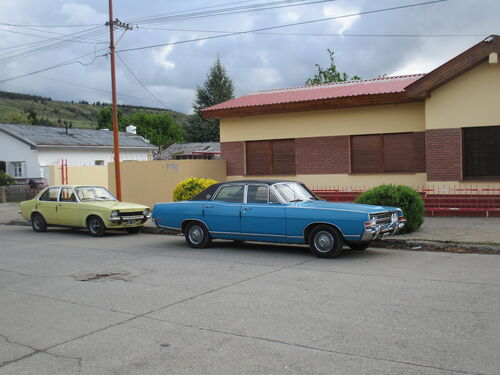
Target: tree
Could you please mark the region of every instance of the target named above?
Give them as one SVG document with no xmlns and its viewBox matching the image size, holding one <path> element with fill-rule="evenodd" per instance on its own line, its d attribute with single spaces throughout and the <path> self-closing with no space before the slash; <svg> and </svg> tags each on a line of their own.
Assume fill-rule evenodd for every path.
<svg viewBox="0 0 500 375">
<path fill-rule="evenodd" d="M 6 123 L 13 124 L 30 124 L 31 122 L 27 115 L 25 113 L 18 111 L 11 111 L 6 114 L 4 119 L 2 120 Z"/>
<path fill-rule="evenodd" d="M 152 144 L 164 148 L 169 146 L 174 143 L 184 141 L 184 134 L 183 130 L 177 122 L 167 113 L 155 113 L 144 111 L 136 111 L 129 116 L 125 115 L 118 109 L 118 126 L 120 131 L 125 131 L 126 127 L 131 124 L 137 127 L 137 134 L 149 139 Z M 98 113 L 96 117 L 98 125 L 98 129 L 112 129 L 112 108 L 109 106 L 101 109 Z"/>
<path fill-rule="evenodd" d="M 234 88 L 233 84 L 218 56 L 216 61 L 210 69 L 205 81 L 203 87 L 197 86 L 196 93 L 196 98 L 193 104 L 194 114 L 190 117 L 186 126 L 187 141 L 198 142 L 219 141 L 220 137 L 219 130 L 219 120 L 215 119 L 206 120 L 200 115 L 203 109 L 211 106 L 234 98 Z"/>
<path fill-rule="evenodd" d="M 314 64 L 317 68 L 317 74 L 312 78 L 307 79 L 305 83 L 307 85 L 322 84 L 327 83 L 338 82 L 342 82 L 352 80 L 361 80 L 361 77 L 355 75 L 351 77 L 346 73 L 337 71 L 334 59 L 334 51 L 327 49 L 329 55 L 330 61 L 330 66 L 324 69 L 318 64 Z"/>
</svg>

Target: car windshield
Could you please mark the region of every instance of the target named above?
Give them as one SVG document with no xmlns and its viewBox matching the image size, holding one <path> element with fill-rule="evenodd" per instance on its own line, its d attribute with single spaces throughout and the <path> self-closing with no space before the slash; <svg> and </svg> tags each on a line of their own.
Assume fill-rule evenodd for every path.
<svg viewBox="0 0 500 375">
<path fill-rule="evenodd" d="M 80 201 L 98 200 L 102 200 L 113 201 L 117 199 L 106 189 L 102 187 L 79 187 L 74 189 Z"/>
<path fill-rule="evenodd" d="M 319 200 L 319 198 L 302 184 L 298 183 L 280 183 L 273 185 L 279 193 L 287 203 L 300 202 L 304 201 Z"/>
</svg>

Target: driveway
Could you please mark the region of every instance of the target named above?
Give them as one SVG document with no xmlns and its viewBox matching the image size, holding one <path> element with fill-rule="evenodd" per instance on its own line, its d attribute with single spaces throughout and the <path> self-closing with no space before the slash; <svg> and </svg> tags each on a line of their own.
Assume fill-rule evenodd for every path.
<svg viewBox="0 0 500 375">
<path fill-rule="evenodd" d="M 217 243 L 210 249 L 189 249 L 181 236 L 109 234 L 102 238 L 91 238 L 84 231 L 50 230 L 46 233 L 33 233 L 29 227 L 0 225 L 0 374 L 260 374 L 459 374 L 478 373 L 497 374 L 500 367 L 498 352 L 500 345 L 500 255 L 435 253 L 379 249 L 345 252 L 341 258 L 333 260 L 315 259 L 305 247 Z"/>
</svg>

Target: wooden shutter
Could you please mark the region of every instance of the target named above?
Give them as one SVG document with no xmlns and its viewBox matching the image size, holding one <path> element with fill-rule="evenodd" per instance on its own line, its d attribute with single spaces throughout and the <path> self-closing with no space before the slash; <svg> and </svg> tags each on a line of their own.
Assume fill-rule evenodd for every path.
<svg viewBox="0 0 500 375">
<path fill-rule="evenodd" d="M 484 178 L 491 177 L 496 178 L 500 177 L 500 126 L 491 126 L 487 127 L 463 128 L 463 135 L 464 171 L 464 177 Z"/>
<path fill-rule="evenodd" d="M 415 140 L 414 133 L 401 133 L 399 134 L 385 134 L 383 143 L 384 145 L 384 172 L 415 172 Z"/>
<path fill-rule="evenodd" d="M 287 139 L 285 140 L 272 140 L 272 174 L 289 175 L 295 175 L 295 139 Z"/>
<path fill-rule="evenodd" d="M 271 174 L 272 151 L 271 146 L 271 141 L 247 141 L 246 144 L 246 162 L 247 170 L 246 174 L 251 175 L 264 175 Z"/>
<path fill-rule="evenodd" d="M 380 135 L 360 135 L 360 136 L 351 136 L 351 164 L 353 173 L 377 173 L 383 171 L 383 137 Z"/>
</svg>

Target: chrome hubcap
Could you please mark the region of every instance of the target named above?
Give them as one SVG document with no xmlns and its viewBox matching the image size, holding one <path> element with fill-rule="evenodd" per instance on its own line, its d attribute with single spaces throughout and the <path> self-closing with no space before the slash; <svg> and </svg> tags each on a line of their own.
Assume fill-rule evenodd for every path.
<svg viewBox="0 0 500 375">
<path fill-rule="evenodd" d="M 189 238 L 191 242 L 195 244 L 199 244 L 202 242 L 204 234 L 203 233 L 203 229 L 198 226 L 193 226 L 189 231 Z"/>
<path fill-rule="evenodd" d="M 40 229 L 41 225 L 41 221 L 39 216 L 35 216 L 34 221 L 34 225 L 36 229 Z"/>
<path fill-rule="evenodd" d="M 334 239 L 332 235 L 328 232 L 324 231 L 320 231 L 322 232 L 318 232 L 314 238 L 314 243 L 315 247 L 319 252 L 324 253 L 328 252 L 333 248 L 334 244 Z"/>
</svg>

